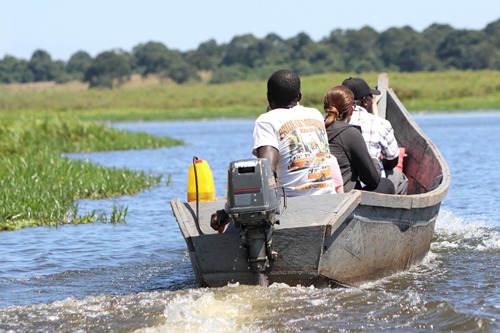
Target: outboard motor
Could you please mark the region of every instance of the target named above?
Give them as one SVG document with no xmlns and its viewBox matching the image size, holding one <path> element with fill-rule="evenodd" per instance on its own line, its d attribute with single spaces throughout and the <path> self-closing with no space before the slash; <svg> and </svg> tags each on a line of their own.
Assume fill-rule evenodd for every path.
<svg viewBox="0 0 500 333">
<path fill-rule="evenodd" d="M 262 272 L 266 270 L 274 256 L 272 248 L 272 241 L 274 224 L 279 223 L 278 219 L 280 214 L 280 200 L 277 186 L 271 166 L 268 159 L 253 159 L 234 161 L 230 163 L 228 173 L 226 212 L 232 219 L 236 227 L 240 228 L 241 241 L 248 249 L 248 261 L 252 270 L 256 272 Z"/>
</svg>

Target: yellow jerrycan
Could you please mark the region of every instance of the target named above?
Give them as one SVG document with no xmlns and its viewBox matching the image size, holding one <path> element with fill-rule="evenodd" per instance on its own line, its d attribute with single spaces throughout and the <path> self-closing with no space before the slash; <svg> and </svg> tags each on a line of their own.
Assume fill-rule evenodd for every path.
<svg viewBox="0 0 500 333">
<path fill-rule="evenodd" d="M 187 187 L 187 201 L 189 202 L 197 200 L 197 192 L 198 194 L 198 201 L 215 201 L 216 197 L 213 176 L 211 170 L 207 161 L 196 158 L 198 157 L 193 157 L 193 163 L 189 167 Z"/>
</svg>

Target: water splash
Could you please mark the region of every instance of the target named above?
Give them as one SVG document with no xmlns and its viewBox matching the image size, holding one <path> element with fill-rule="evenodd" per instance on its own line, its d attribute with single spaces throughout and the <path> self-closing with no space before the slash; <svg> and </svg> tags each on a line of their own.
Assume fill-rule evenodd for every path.
<svg viewBox="0 0 500 333">
<path fill-rule="evenodd" d="M 166 323 L 146 330 L 140 330 L 135 332 L 229 332 L 244 331 L 263 332 L 254 323 L 254 311 L 252 311 L 252 303 L 244 294 L 240 294 L 230 290 L 239 287 L 236 285 L 218 289 L 204 289 L 190 290 L 185 293 L 178 294 L 169 302 L 164 311 Z"/>
<path fill-rule="evenodd" d="M 457 250 L 469 250 L 485 252 L 498 252 L 500 249 L 500 231 L 493 221 L 489 221 L 480 215 L 473 218 L 466 219 L 462 217 L 454 215 L 451 211 L 441 210 L 436 224 L 435 235 L 435 239 L 431 245 L 431 249 L 438 252 L 443 251 L 456 249 Z"/>
</svg>

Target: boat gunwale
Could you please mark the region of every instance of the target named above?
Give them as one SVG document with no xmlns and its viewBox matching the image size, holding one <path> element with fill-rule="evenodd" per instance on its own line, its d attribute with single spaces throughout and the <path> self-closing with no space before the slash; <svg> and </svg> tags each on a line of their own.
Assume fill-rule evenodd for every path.
<svg viewBox="0 0 500 333">
<path fill-rule="evenodd" d="M 375 206 L 380 207 L 403 208 L 409 209 L 414 208 L 422 208 L 439 204 L 447 195 L 451 182 L 451 174 L 448 166 L 444 158 L 436 146 L 424 132 L 411 116 L 405 107 L 394 92 L 392 88 L 387 88 L 386 92 L 395 104 L 404 118 L 417 134 L 425 140 L 427 145 L 432 151 L 439 164 L 441 171 L 441 180 L 438 186 L 430 191 L 424 193 L 400 195 L 388 194 L 384 194 L 367 191 L 362 191 L 361 205 Z"/>
</svg>

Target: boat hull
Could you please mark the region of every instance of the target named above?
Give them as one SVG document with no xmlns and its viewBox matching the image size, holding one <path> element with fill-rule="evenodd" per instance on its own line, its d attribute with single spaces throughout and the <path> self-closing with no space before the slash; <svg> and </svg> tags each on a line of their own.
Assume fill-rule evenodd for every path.
<svg viewBox="0 0 500 333">
<path fill-rule="evenodd" d="M 266 274 L 269 283 L 285 283 L 289 285 L 307 285 L 323 286 L 348 285 L 355 286 L 405 270 L 422 260 L 429 250 L 440 204 L 411 210 L 401 207 L 397 208 L 365 206 L 360 204 L 361 192 L 355 191 L 348 194 L 319 196 L 304 198 L 289 198 L 287 207 L 274 231 L 273 248 L 277 254 Z M 224 208 L 225 200 L 220 200 L 215 202 L 205 203 L 200 211 L 200 229 L 192 228 L 192 235 L 184 234 L 198 284 L 203 287 L 218 287 L 233 283 L 259 285 L 259 275 L 251 270 L 247 261 L 247 249 L 242 243 L 239 231 L 230 229 L 221 234 L 207 228 L 211 212 Z M 195 205 L 172 200 L 172 206 L 177 216 L 183 216 L 192 221 L 196 220 Z"/>
</svg>

